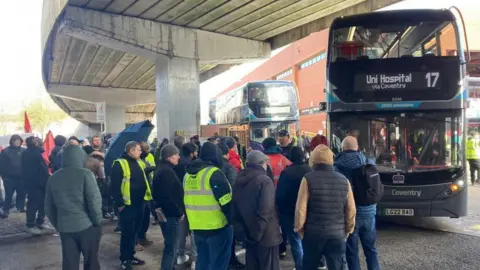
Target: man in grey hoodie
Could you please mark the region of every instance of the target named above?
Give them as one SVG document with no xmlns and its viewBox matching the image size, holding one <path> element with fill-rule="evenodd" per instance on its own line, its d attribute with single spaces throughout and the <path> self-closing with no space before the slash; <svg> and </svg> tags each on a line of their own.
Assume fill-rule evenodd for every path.
<svg viewBox="0 0 480 270">
<path fill-rule="evenodd" d="M 102 207 L 101 195 L 97 185 L 95 177 L 92 172 L 84 167 L 87 156 L 80 146 L 70 145 L 64 148 L 62 159 L 62 168 L 54 173 L 49 179 L 47 183 L 45 202 L 45 212 L 51 222 L 60 234 L 62 245 L 63 269 L 78 269 L 81 252 L 84 258 L 84 269 L 95 270 L 100 269 L 100 265 L 98 257 L 99 244 L 101 239 Z"/>
</svg>

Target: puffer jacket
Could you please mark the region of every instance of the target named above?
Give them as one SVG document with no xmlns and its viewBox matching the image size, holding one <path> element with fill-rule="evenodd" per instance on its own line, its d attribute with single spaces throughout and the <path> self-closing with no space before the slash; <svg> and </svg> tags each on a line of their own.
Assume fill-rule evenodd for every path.
<svg viewBox="0 0 480 270">
<path fill-rule="evenodd" d="M 1 152 L 0 157 L 0 172 L 3 177 L 7 179 L 9 178 L 14 179 L 21 179 L 22 175 L 21 157 L 25 149 L 21 146 L 17 147 L 12 143 L 16 140 L 20 140 L 23 144 L 23 139 L 19 135 L 15 134 L 10 137 L 10 146 L 6 148 Z"/>
<path fill-rule="evenodd" d="M 366 158 L 364 154 L 358 151 L 347 150 L 338 154 L 335 159 L 334 164 L 335 170 L 341 173 L 349 180 L 352 185 L 353 171 L 357 169 L 366 164 L 370 164 L 375 165 L 374 161 Z M 366 206 L 356 206 L 357 212 L 356 218 L 368 218 L 376 216 L 376 204 Z"/>
</svg>

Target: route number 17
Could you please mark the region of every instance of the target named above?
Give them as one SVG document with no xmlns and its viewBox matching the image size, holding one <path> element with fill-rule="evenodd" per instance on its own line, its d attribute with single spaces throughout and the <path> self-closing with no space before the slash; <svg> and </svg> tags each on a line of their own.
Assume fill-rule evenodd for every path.
<svg viewBox="0 0 480 270">
<path fill-rule="evenodd" d="M 439 72 L 430 72 L 428 73 L 427 73 L 425 77 L 426 77 L 427 83 L 427 87 L 432 88 L 436 87 L 437 82 L 439 78 Z"/>
</svg>

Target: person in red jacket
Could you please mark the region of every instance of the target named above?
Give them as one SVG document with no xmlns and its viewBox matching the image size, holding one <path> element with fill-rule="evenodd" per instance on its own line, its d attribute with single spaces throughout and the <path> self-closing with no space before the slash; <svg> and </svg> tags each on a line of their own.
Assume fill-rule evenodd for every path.
<svg viewBox="0 0 480 270">
<path fill-rule="evenodd" d="M 231 137 L 227 137 L 225 141 L 225 144 L 228 146 L 229 150 L 229 162 L 237 171 L 238 173 L 242 168 L 243 170 L 243 166 L 241 158 L 237 151 L 236 141 Z"/>
<path fill-rule="evenodd" d="M 284 156 L 281 149 L 277 144 L 277 142 L 274 137 L 270 137 L 263 140 L 262 145 L 265 150 L 265 154 L 270 158 L 267 162 L 268 165 L 267 170 L 267 175 L 269 174 L 268 169 L 271 168 L 272 176 L 273 176 L 274 186 L 277 187 L 280 176 L 282 172 L 286 167 L 292 165 L 291 161 Z M 279 249 L 280 258 L 282 259 L 286 257 L 287 243 L 287 239 L 286 234 L 282 234 L 283 242 L 280 244 Z M 284 227 L 281 231 L 287 231 Z"/>
<path fill-rule="evenodd" d="M 292 164 L 283 154 L 282 156 L 282 151 L 278 145 L 276 140 L 272 137 L 265 139 L 262 143 L 263 148 L 265 149 L 265 153 L 269 158 L 268 164 L 271 169 L 273 174 L 273 178 L 275 187 L 277 186 L 280 175 L 283 170 L 288 166 Z"/>
</svg>

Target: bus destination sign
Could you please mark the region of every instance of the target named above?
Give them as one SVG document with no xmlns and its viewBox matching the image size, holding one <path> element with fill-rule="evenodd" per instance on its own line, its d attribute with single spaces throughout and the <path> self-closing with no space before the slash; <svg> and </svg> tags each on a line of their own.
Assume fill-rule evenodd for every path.
<svg viewBox="0 0 480 270">
<path fill-rule="evenodd" d="M 374 92 L 381 91 L 404 90 L 436 89 L 440 89 L 440 72 L 409 72 L 407 73 L 393 73 L 359 74 L 355 76 L 355 92 Z"/>
</svg>

